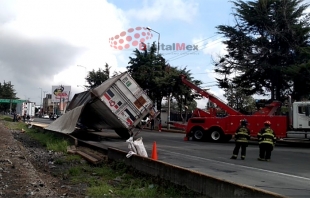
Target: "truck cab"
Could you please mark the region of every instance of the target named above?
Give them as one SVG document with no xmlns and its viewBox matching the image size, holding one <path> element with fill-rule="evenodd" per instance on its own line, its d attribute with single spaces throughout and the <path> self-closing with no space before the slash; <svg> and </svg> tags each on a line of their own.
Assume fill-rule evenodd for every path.
<svg viewBox="0 0 310 198">
<path fill-rule="evenodd" d="M 310 108 L 310 101 L 307 101 L 303 102 L 294 102 L 293 105 L 293 128 L 298 129 L 310 129 L 310 118 L 309 114 Z"/>
<path fill-rule="evenodd" d="M 287 133 L 287 137 L 292 138 L 301 138 L 310 139 L 310 101 L 302 101 L 298 102 L 290 103 L 289 116 L 289 130 Z"/>
</svg>

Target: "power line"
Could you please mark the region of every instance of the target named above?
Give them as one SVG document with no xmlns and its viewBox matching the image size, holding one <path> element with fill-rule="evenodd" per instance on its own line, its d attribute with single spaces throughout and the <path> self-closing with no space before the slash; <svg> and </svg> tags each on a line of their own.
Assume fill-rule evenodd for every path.
<svg viewBox="0 0 310 198">
<path fill-rule="evenodd" d="M 202 40 L 199 41 L 193 44 L 194 45 L 202 42 L 209 39 L 214 37 L 218 35 L 214 35 L 212 36 L 211 36 Z M 173 53 L 175 52 L 172 52 L 170 53 L 164 55 L 168 55 Z M 177 56 L 178 56 L 178 55 L 177 54 Z M 172 56 L 172 58 L 173 58 L 173 57 Z"/>
<path fill-rule="evenodd" d="M 191 54 L 193 54 L 197 52 L 194 52 L 190 53 L 185 53 L 187 54 L 183 53 L 185 55 L 178 57 L 177 57 L 171 60 L 172 59 L 168 59 L 168 61 L 172 61 L 182 58 Z M 208 45 L 205 47 L 200 49 L 205 49 L 211 46 L 209 45 Z M 220 42 L 217 42 L 215 43 L 210 44 L 213 45 L 218 43 Z"/>
<path fill-rule="evenodd" d="M 186 56 L 197 52 L 195 51 L 191 53 L 184 53 L 177 56 L 173 57 L 170 59 L 167 60 L 169 61 L 173 61 Z M 198 50 L 200 50 L 210 47 L 212 45 L 219 43 L 220 41 L 213 43 L 209 45 L 205 45 L 207 46 Z M 218 40 L 221 38 L 217 39 Z M 184 56 L 181 56 L 182 55 Z M 179 56 L 181 57 L 178 57 Z"/>
<path fill-rule="evenodd" d="M 201 88 L 205 88 L 219 86 L 215 84 L 213 85 L 204 86 Z"/>
<path fill-rule="evenodd" d="M 217 81 L 212 81 L 210 82 L 205 82 L 200 85 L 206 84 L 215 83 Z"/>
<path fill-rule="evenodd" d="M 213 73 L 217 73 L 213 71 L 211 71 L 209 72 L 197 73 L 191 73 L 194 74 L 204 74 Z"/>
</svg>

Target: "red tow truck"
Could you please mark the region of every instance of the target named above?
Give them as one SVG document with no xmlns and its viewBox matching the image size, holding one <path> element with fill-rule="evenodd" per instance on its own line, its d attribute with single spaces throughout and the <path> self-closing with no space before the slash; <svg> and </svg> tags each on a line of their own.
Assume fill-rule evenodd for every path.
<svg viewBox="0 0 310 198">
<path fill-rule="evenodd" d="M 251 136 L 256 137 L 261 128 L 264 127 L 264 123 L 267 119 L 271 122 L 271 126 L 274 131 L 277 138 L 280 139 L 288 137 L 296 137 L 310 139 L 310 119 L 309 115 L 310 111 L 310 101 L 298 102 L 291 103 L 289 99 L 289 116 L 283 115 L 275 115 L 277 109 L 281 107 L 281 103 L 279 101 L 275 101 L 265 106 L 251 115 L 244 115 L 229 106 L 212 94 L 198 87 L 186 79 L 186 76 L 181 75 L 182 82 L 189 87 L 195 90 L 201 95 L 207 98 L 212 102 L 217 105 L 217 108 L 211 108 L 207 111 L 200 109 L 195 109 L 187 124 L 182 124 L 174 122 L 170 122 L 174 127 L 183 129 L 186 133 L 184 140 L 188 140 L 192 137 L 193 140 L 208 140 L 216 142 L 222 142 L 229 141 L 235 133 L 239 125 L 241 119 L 247 119 L 249 128 L 251 132 Z M 218 108 L 226 112 L 225 116 L 218 116 L 217 111 Z"/>
</svg>

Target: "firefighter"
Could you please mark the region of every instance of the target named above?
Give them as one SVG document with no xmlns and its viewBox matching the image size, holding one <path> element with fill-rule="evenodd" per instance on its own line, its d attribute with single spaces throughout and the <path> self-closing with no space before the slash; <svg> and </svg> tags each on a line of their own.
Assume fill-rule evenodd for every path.
<svg viewBox="0 0 310 198">
<path fill-rule="evenodd" d="M 273 131 L 270 126 L 271 126 L 271 122 L 267 120 L 267 121 L 264 122 L 265 127 L 261 129 L 257 136 L 259 141 L 259 156 L 258 160 L 261 161 L 270 161 L 271 155 L 274 145 L 276 141 L 276 136 L 275 136 Z"/>
<path fill-rule="evenodd" d="M 237 157 L 239 152 L 240 146 L 241 148 L 241 159 L 244 160 L 246 155 L 246 148 L 248 145 L 248 141 L 250 138 L 250 131 L 247 126 L 248 123 L 246 119 L 242 119 L 241 121 L 240 119 L 240 125 L 236 131 L 235 136 L 235 147 L 233 151 L 233 155 L 232 155 L 231 159 L 237 159 Z"/>
</svg>

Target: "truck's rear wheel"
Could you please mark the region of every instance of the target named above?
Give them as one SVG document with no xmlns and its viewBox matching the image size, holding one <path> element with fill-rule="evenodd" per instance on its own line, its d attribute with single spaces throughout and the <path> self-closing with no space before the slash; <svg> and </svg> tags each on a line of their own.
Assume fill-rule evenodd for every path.
<svg viewBox="0 0 310 198">
<path fill-rule="evenodd" d="M 214 129 L 210 131 L 210 140 L 214 142 L 218 142 L 221 141 L 224 135 L 223 136 L 222 132 L 217 129 Z"/>
<path fill-rule="evenodd" d="M 193 140 L 200 141 L 202 141 L 204 137 L 204 131 L 201 129 L 195 129 L 193 133 Z"/>
</svg>

